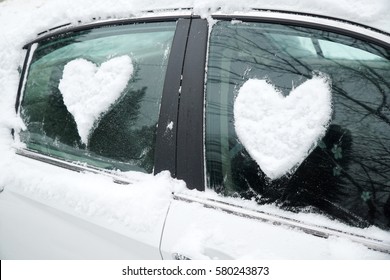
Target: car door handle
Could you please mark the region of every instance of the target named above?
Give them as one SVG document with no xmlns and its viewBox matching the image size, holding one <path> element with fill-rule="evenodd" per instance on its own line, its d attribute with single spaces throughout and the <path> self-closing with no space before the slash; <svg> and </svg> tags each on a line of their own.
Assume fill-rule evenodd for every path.
<svg viewBox="0 0 390 280">
<path fill-rule="evenodd" d="M 3 192 L 5 187 L 4 186 L 0 186 L 0 193 L 2 193 Z"/>
</svg>

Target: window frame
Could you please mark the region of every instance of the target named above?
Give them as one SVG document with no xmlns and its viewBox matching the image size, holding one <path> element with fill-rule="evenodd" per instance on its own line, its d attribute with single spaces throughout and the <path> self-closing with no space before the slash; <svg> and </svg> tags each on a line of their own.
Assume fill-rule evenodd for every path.
<svg viewBox="0 0 390 280">
<path fill-rule="evenodd" d="M 253 22 L 270 23 L 316 29 L 323 31 L 326 31 L 347 36 L 378 45 L 388 49 L 390 48 L 390 34 L 380 30 L 355 22 L 324 16 L 300 13 L 294 13 L 278 11 L 263 11 L 259 10 L 259 12 L 249 13 L 225 14 L 219 13 L 212 15 L 213 20 L 221 20 L 230 21 L 234 20 L 248 22 Z"/>
<path fill-rule="evenodd" d="M 187 44 L 187 40 L 192 16 L 187 14 L 182 15 L 162 16 L 139 18 L 135 18 L 118 20 L 102 21 L 74 26 L 62 25 L 47 32 L 40 33 L 38 37 L 26 44 L 23 48 L 26 52 L 16 97 L 15 108 L 16 114 L 19 115 L 28 73 L 34 49 L 35 44 L 63 34 L 75 33 L 85 30 L 116 25 L 121 25 L 164 22 L 176 22 L 176 28 L 171 48 L 171 54 L 168 59 L 158 120 L 158 124 L 155 147 L 154 164 L 153 174 L 156 174 L 163 170 L 169 170 L 174 178 L 176 174 L 176 157 L 177 121 L 181 80 L 182 67 Z M 45 155 L 37 151 L 30 150 L 25 148 L 17 148 L 16 154 L 63 168 L 78 172 L 83 172 L 102 173 L 113 177 L 115 182 L 123 184 L 127 184 L 132 183 L 118 173 L 89 165 L 79 164 L 75 163 L 51 156 Z M 169 134 L 162 128 L 167 126 L 167 121 L 173 121 L 174 125 L 172 130 L 168 130 Z M 167 139 L 176 139 L 173 142 L 167 141 Z M 13 130 L 10 132 L 15 136 Z"/>
<path fill-rule="evenodd" d="M 375 44 L 388 50 L 388 55 L 390 58 L 390 34 L 361 24 L 350 21 L 342 20 L 341 19 L 304 13 L 294 13 L 283 11 L 255 10 L 257 11 L 230 14 L 226 14 L 218 12 L 212 15 L 212 20 L 217 21 L 234 21 L 251 22 L 277 24 L 298 27 L 316 29 L 322 31 L 343 35 L 348 37 Z M 197 176 L 203 176 L 205 184 L 207 184 L 206 159 L 204 154 L 204 172 Z M 207 72 L 204 87 L 204 96 L 205 98 L 206 90 Z M 206 148 L 205 141 L 205 131 L 203 140 L 204 152 Z M 206 123 L 205 117 L 203 120 L 205 127 Z M 204 32 L 211 33 L 211 29 Z M 207 46 L 207 53 L 209 50 L 209 46 Z M 206 65 L 206 73 L 208 65 Z M 204 102 L 206 103 L 206 99 L 204 98 Z"/>
<path fill-rule="evenodd" d="M 173 177 L 185 180 L 188 188 L 203 191 L 207 188 L 204 131 L 205 120 L 204 111 L 207 74 L 208 38 L 210 32 L 207 20 L 195 15 L 190 11 L 182 11 L 177 15 L 149 16 L 134 18 L 115 20 L 100 21 L 73 26 L 66 24 L 40 33 L 37 38 L 26 44 L 23 48 L 27 51 L 21 73 L 15 104 L 15 111 L 18 115 L 31 55 L 31 49 L 34 44 L 65 33 L 82 31 L 88 29 L 114 25 L 123 25 L 127 24 L 178 21 L 171 49 L 171 54 L 169 58 L 162 96 L 156 142 L 154 175 L 167 169 Z M 297 26 L 323 30 L 351 37 L 379 45 L 390 50 L 390 34 L 382 31 L 353 22 L 330 17 L 300 13 L 293 13 L 285 11 L 254 10 L 250 12 L 227 14 L 219 12 L 212 14 L 212 20 L 258 22 Z M 41 154 L 19 149 L 17 153 L 37 159 Z M 166 131 L 165 126 L 172 121 L 174 129 Z M 64 161 L 62 165 L 66 167 L 68 162 Z M 105 171 L 91 166 L 89 168 Z M 187 129 L 190 122 L 192 129 Z M 47 160 L 42 156 L 43 161 Z"/>
<path fill-rule="evenodd" d="M 390 58 L 390 34 L 360 24 L 327 17 L 322 17 L 315 15 L 303 14 L 275 11 L 258 11 L 258 12 L 227 14 L 217 13 L 212 16 L 212 20 L 223 21 L 237 21 L 267 23 L 286 25 L 320 30 L 335 33 L 378 45 L 388 50 L 388 54 Z M 336 228 L 325 227 L 320 225 L 312 224 L 299 220 L 293 220 L 289 217 L 279 216 L 253 209 L 244 207 L 233 202 L 227 203 L 223 199 L 192 196 L 187 194 L 175 194 L 173 199 L 190 203 L 195 202 L 199 203 L 205 207 L 214 209 L 236 215 L 258 220 L 280 226 L 287 225 L 300 231 L 323 238 L 328 238 L 332 236 L 345 237 L 355 242 L 362 244 L 368 248 L 390 254 L 390 246 L 382 240 L 378 240 L 369 236 L 369 234 L 360 235 L 352 232 L 347 232 L 341 231 Z M 204 156 L 204 165 L 206 168 L 206 159 Z M 258 217 L 259 213 L 264 216 Z M 204 138 L 204 149 L 206 148 Z M 207 176 L 205 169 L 204 176 Z M 211 33 L 211 29 L 206 31 Z M 203 120 L 206 125 L 205 117 Z M 289 224 L 292 222 L 297 224 Z M 204 181 L 207 182 L 207 177 Z M 204 90 L 206 91 L 206 84 Z"/>
</svg>

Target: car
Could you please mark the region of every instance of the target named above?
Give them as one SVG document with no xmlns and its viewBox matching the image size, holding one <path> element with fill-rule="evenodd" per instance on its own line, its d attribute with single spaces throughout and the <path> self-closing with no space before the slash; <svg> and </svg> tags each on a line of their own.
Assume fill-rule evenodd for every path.
<svg viewBox="0 0 390 280">
<path fill-rule="evenodd" d="M 42 33 L 24 46 L 26 54 L 14 107 L 26 127 L 12 130 L 16 148 L 12 163 L 21 171 L 7 180 L 0 192 L 0 255 L 2 259 L 315 259 L 390 259 L 390 33 L 350 21 L 317 15 L 265 10 L 228 13 L 218 11 L 205 18 L 188 9 L 151 12 L 137 17 L 64 25 Z"/>
</svg>

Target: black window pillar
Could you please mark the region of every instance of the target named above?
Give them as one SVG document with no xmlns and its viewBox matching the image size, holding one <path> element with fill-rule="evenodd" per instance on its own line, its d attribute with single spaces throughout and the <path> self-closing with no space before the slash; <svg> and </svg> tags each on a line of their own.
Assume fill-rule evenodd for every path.
<svg viewBox="0 0 390 280">
<path fill-rule="evenodd" d="M 205 66 L 207 50 L 207 39 L 208 33 L 206 20 L 196 18 L 191 21 L 186 53 L 184 61 L 183 74 L 179 104 L 177 151 L 177 178 L 185 181 L 189 189 L 197 189 L 203 191 L 205 187 L 204 176 L 204 155 L 203 132 L 203 123 L 205 70 Z"/>
</svg>

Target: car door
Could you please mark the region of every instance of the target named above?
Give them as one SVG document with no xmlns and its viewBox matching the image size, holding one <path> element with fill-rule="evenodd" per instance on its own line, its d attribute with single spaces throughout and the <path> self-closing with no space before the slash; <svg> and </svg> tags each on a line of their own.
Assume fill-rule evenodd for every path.
<svg viewBox="0 0 390 280">
<path fill-rule="evenodd" d="M 176 102 L 179 90 L 181 69 L 190 19 L 188 15 L 165 16 L 160 18 L 154 17 L 93 23 L 51 31 L 26 45 L 27 55 L 21 80 L 16 108 L 25 125 L 21 131 L 12 131 L 15 138 L 15 153 L 9 156 L 9 164 L 2 169 L 0 204 L 0 254 L 2 259 L 157 259 L 161 258 L 159 247 L 163 225 L 172 195 L 172 187 L 179 183 L 171 182 L 170 174 L 166 172 L 153 176 L 158 171 L 172 169 L 169 165 L 175 143 L 164 144 L 163 136 L 169 138 L 176 124 L 177 108 L 165 108 Z"/>
<path fill-rule="evenodd" d="M 193 191 L 175 192 L 165 224 L 161 248 L 164 259 L 379 259 L 389 259 L 390 245 L 389 147 L 389 104 L 390 88 L 388 82 L 390 76 L 389 35 L 326 19 L 280 13 L 257 12 L 250 15 L 215 15 L 210 25 L 210 39 L 206 40 L 208 29 L 203 25 L 203 38 L 188 42 L 190 48 L 193 43 L 204 59 L 208 61 L 205 88 L 204 107 L 179 104 L 179 135 L 185 138 L 178 145 L 178 162 L 177 177 L 185 180 Z M 300 154 L 290 162 L 285 161 L 286 155 L 294 154 L 303 145 L 308 145 L 302 160 Z M 204 92 L 201 88 L 197 93 L 182 91 L 181 100 L 193 95 L 197 103 Z M 180 126 L 180 119 L 190 116 L 198 120 L 190 126 Z M 319 92 L 331 95 L 331 101 L 313 97 L 308 101 L 303 96 L 314 96 Z M 288 110 L 279 104 L 300 93 L 299 101 L 287 105 Z M 312 138 L 306 133 L 314 127 L 326 129 Z M 185 59 L 183 74 L 183 90 L 190 67 Z M 304 118 L 308 122 L 304 128 L 296 129 Z M 289 152 L 283 152 L 291 143 L 295 143 Z M 266 91 L 270 96 L 257 102 Z M 238 133 L 238 123 L 246 128 Z M 323 114 L 325 122 L 316 117 Z M 242 113 L 236 107 L 243 104 Z M 183 157 L 180 152 L 190 151 Z"/>
</svg>

